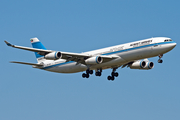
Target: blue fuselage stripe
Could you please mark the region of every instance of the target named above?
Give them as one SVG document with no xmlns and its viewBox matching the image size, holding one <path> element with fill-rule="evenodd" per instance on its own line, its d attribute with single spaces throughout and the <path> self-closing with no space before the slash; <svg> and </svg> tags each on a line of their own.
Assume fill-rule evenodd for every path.
<svg viewBox="0 0 180 120">
<path fill-rule="evenodd" d="M 46 69 L 51 68 L 57 66 L 63 65 L 66 64 L 73 63 L 75 61 L 68 61 L 70 62 L 66 62 L 53 65 L 42 68 L 42 69 Z"/>
</svg>

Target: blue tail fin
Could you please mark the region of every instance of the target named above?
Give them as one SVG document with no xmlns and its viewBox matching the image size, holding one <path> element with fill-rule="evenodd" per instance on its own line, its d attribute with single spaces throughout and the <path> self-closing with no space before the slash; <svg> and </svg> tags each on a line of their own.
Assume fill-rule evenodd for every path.
<svg viewBox="0 0 180 120">
<path fill-rule="evenodd" d="M 37 39 L 39 38 L 31 38 L 30 40 L 33 48 L 41 49 L 45 49 L 46 51 L 46 49 L 42 43 Z M 41 55 L 36 52 L 35 51 L 35 56 L 36 56 L 38 63 L 39 61 L 38 57 L 39 58 L 45 57 Z"/>
</svg>

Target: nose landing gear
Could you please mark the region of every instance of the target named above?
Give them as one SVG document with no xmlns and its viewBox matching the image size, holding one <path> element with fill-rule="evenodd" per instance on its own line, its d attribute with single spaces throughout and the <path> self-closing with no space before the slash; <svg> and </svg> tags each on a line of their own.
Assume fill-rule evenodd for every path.
<svg viewBox="0 0 180 120">
<path fill-rule="evenodd" d="M 159 63 L 163 63 L 163 60 L 161 59 L 163 56 L 163 54 L 161 54 L 157 57 L 159 57 L 158 62 Z"/>
</svg>

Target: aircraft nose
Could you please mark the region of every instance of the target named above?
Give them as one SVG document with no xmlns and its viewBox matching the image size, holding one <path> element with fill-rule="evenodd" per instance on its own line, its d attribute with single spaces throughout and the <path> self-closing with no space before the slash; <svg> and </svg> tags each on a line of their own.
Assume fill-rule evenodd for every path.
<svg viewBox="0 0 180 120">
<path fill-rule="evenodd" d="M 170 44 L 171 49 L 172 49 L 178 44 L 174 42 Z"/>
<path fill-rule="evenodd" d="M 175 47 L 175 46 L 178 44 L 174 42 L 174 43 L 171 45 Z"/>
</svg>

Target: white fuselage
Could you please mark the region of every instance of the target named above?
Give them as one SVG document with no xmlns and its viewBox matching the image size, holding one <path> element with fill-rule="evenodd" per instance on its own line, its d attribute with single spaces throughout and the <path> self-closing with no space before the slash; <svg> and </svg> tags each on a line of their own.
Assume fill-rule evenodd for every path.
<svg viewBox="0 0 180 120">
<path fill-rule="evenodd" d="M 95 56 L 100 55 L 115 56 L 119 58 L 117 58 L 108 62 L 102 62 L 104 63 L 88 66 L 91 70 L 104 69 L 112 68 L 116 67 L 120 67 L 120 66 L 130 62 L 142 59 L 158 56 L 158 55 L 166 53 L 171 50 L 176 46 L 176 43 L 173 41 L 167 41 L 165 42 L 166 39 L 170 39 L 171 38 L 161 37 L 157 37 L 155 38 L 151 38 L 138 41 L 124 44 L 119 45 L 105 48 L 91 51 L 83 53 L 81 54 Z M 83 64 L 71 61 L 67 61 L 63 59 L 60 59 L 56 60 L 47 60 L 43 62 L 44 64 L 44 66 L 40 68 L 48 71 L 62 73 L 72 73 L 79 72 L 87 70 L 87 66 Z"/>
</svg>

